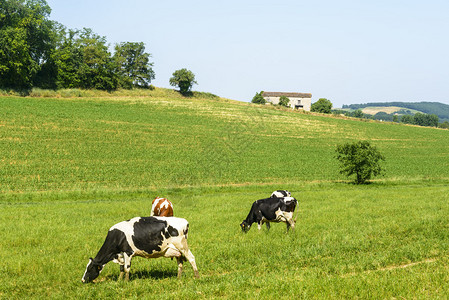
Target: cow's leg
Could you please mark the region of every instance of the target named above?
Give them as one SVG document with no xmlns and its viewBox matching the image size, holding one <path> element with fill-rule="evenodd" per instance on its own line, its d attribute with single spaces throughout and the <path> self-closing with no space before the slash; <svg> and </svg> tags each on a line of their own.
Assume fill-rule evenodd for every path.
<svg viewBox="0 0 449 300">
<path fill-rule="evenodd" d="M 199 273 L 196 264 L 195 258 L 191 251 L 189 249 L 187 242 L 188 241 L 184 238 L 181 243 L 181 249 L 179 249 L 185 258 L 187 260 L 188 260 L 192 267 L 194 272 L 194 276 L 197 278 L 199 278 Z M 180 277 L 179 268 L 179 261 L 178 264 L 178 277 Z M 183 259 L 183 257 L 180 258 Z"/>
<path fill-rule="evenodd" d="M 255 213 L 256 217 L 256 221 L 258 224 L 258 230 L 260 231 L 262 226 L 264 222 L 264 218 L 260 210 Z"/>
<path fill-rule="evenodd" d="M 129 275 L 131 264 L 132 255 L 128 255 L 127 253 L 123 253 L 124 262 L 124 266 L 125 277 L 125 281 L 129 281 Z"/>
<path fill-rule="evenodd" d="M 121 280 L 123 278 L 124 272 L 124 263 L 125 265 L 123 253 L 119 253 L 113 261 L 114 263 L 118 263 L 120 266 L 120 274 L 118 279 Z"/>
<path fill-rule="evenodd" d="M 183 262 L 184 261 L 183 257 L 175 257 L 177 258 L 178 268 L 178 279 L 180 279 L 182 274 Z"/>
<path fill-rule="evenodd" d="M 267 231 L 268 230 L 270 230 L 270 222 L 266 222 Z"/>
<path fill-rule="evenodd" d="M 194 276 L 197 278 L 199 278 L 199 273 L 196 265 L 195 258 L 190 250 L 188 250 L 185 256 L 187 260 L 188 260 L 192 267 L 194 271 Z"/>
<path fill-rule="evenodd" d="M 123 279 L 124 271 L 124 265 L 120 265 L 120 274 L 118 280 L 122 280 Z"/>
<path fill-rule="evenodd" d="M 287 233 L 291 227 L 292 230 L 294 230 L 295 226 L 295 222 L 291 219 L 286 220 L 285 222 L 287 226 Z"/>
<path fill-rule="evenodd" d="M 297 221 L 293 219 L 293 213 L 291 213 L 291 214 L 287 216 L 286 220 L 287 224 L 287 232 L 290 227 L 291 227 L 293 231 L 295 227 L 295 222 Z"/>
<path fill-rule="evenodd" d="M 290 225 L 292 230 L 296 229 L 295 228 L 295 221 L 292 219 L 290 219 L 289 222 Z"/>
</svg>

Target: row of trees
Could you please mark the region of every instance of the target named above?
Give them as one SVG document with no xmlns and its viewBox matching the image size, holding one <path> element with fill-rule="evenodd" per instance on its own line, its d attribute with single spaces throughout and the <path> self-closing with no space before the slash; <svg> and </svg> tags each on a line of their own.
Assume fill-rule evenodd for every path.
<svg viewBox="0 0 449 300">
<path fill-rule="evenodd" d="M 109 90 L 118 88 L 147 87 L 155 76 L 150 59 L 151 55 L 145 52 L 145 44 L 128 42 L 115 44 L 113 55 L 109 50 L 106 38 L 96 34 L 90 29 L 75 30 L 69 29 L 58 23 L 49 19 L 51 10 L 45 0 L 2 0 L 0 4 L 0 88 L 27 89 L 32 87 L 51 88 L 91 88 Z"/>
<path fill-rule="evenodd" d="M 119 88 L 129 89 L 134 87 L 148 88 L 155 75 L 149 53 L 145 52 L 145 45 L 141 42 L 126 42 L 115 44 L 113 54 L 109 50 L 106 38 L 96 34 L 90 29 L 75 30 L 69 29 L 58 23 L 49 19 L 51 10 L 45 0 L 1 0 L 0 5 L 0 88 L 6 89 L 25 90 L 35 87 L 50 89 L 67 88 L 74 88 L 112 90 Z M 190 70 L 182 69 L 175 72 L 169 82 L 173 86 L 178 86 L 182 94 L 187 94 L 196 82 L 194 74 Z"/>
</svg>

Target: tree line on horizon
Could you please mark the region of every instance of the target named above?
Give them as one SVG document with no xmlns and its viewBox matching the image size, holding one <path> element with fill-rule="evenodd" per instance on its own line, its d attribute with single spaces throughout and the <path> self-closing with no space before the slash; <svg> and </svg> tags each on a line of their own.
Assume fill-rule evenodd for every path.
<svg viewBox="0 0 449 300">
<path fill-rule="evenodd" d="M 413 114 L 409 112 L 407 113 L 407 109 L 416 110 L 426 114 L 434 114 L 438 116 L 440 120 L 449 121 L 449 105 L 438 102 L 426 102 L 422 101 L 420 102 L 383 102 L 373 103 L 357 104 L 343 105 L 342 107 L 343 109 L 348 108 L 353 110 L 362 109 L 368 107 L 399 107 L 404 108 L 399 111 L 399 115 L 400 114 Z"/>
<path fill-rule="evenodd" d="M 45 0 L 1 0 L 0 5 L 0 89 L 10 89 L 18 91 L 26 91 L 32 88 L 53 89 L 74 88 L 108 90 L 139 88 L 154 88 L 150 82 L 156 78 L 153 68 L 154 63 L 150 62 L 151 54 L 147 53 L 143 42 L 123 42 L 115 44 L 113 54 L 109 49 L 106 38 L 95 33 L 90 28 L 76 29 L 69 29 L 57 22 L 49 19 L 51 9 Z M 190 70 L 182 69 L 174 72 L 169 84 L 178 87 L 182 95 L 188 95 L 193 84 L 197 84 L 195 76 Z"/>
<path fill-rule="evenodd" d="M 152 68 L 153 64 L 150 60 L 151 55 L 145 52 L 145 45 L 141 42 L 126 42 L 115 44 L 113 55 L 109 50 L 106 38 L 94 33 L 91 29 L 85 28 L 81 30 L 67 29 L 64 25 L 49 19 L 51 10 L 45 0 L 2 0 L 0 4 L 0 88 L 5 88 L 19 90 L 25 90 L 35 87 L 47 89 L 70 88 L 113 90 L 118 88 L 149 87 L 151 80 L 155 78 L 155 74 Z"/>
</svg>

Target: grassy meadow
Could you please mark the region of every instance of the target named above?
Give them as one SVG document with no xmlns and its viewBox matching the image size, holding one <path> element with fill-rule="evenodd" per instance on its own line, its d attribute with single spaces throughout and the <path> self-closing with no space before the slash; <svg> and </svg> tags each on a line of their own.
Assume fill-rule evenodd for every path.
<svg viewBox="0 0 449 300">
<path fill-rule="evenodd" d="M 0 208 L 1 256 L 0 298 L 126 298 L 195 299 L 228 298 L 233 299 L 306 298 L 401 298 L 411 299 L 446 298 L 449 293 L 449 184 L 449 131 L 388 123 L 362 121 L 296 112 L 270 107 L 264 107 L 203 95 L 187 99 L 157 88 L 153 94 L 118 95 L 64 98 L 0 96 Z M 81 278 L 89 257 L 93 257 L 102 245 L 108 229 L 115 223 L 138 215 L 149 215 L 152 198 L 166 195 L 174 204 L 175 215 L 186 218 L 190 223 L 189 242 L 200 272 L 200 279 L 194 279 L 191 267 L 186 262 L 182 279 L 177 281 L 177 263 L 168 259 L 133 259 L 130 282 L 117 282 L 119 266 L 109 262 L 94 284 L 81 284 Z M 367 139 L 386 156 L 385 175 L 366 186 L 354 186 L 339 174 L 334 150 L 338 143 Z M 241 234 L 239 224 L 246 216 L 253 201 L 268 196 L 274 189 L 288 189 L 299 201 L 296 230 L 285 235 L 285 224 L 273 224 L 270 231 L 252 228 L 248 234 Z"/>
</svg>

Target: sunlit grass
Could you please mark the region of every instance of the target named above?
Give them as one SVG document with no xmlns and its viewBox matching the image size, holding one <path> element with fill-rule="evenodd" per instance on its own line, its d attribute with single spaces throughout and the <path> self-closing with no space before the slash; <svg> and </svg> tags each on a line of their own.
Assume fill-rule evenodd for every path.
<svg viewBox="0 0 449 300">
<path fill-rule="evenodd" d="M 47 94 L 38 98 L 0 97 L 0 258 L 0 298 L 115 298 L 208 299 L 215 298 L 248 299 L 276 297 L 286 299 L 309 298 L 443 298 L 448 294 L 449 204 L 449 146 L 448 131 L 376 122 L 363 122 L 240 103 L 200 93 L 186 99 L 173 90 L 157 90 L 145 93 L 100 95 L 75 95 L 85 91 L 72 91 L 74 96 Z M 174 204 L 175 215 L 190 221 L 189 244 L 197 260 L 201 278 L 196 281 L 188 262 L 181 282 L 176 279 L 176 263 L 168 259 L 148 260 L 137 258 L 133 260 L 130 283 L 117 282 L 119 267 L 112 263 L 107 265 L 95 284 L 82 285 L 80 280 L 89 257 L 96 255 L 111 225 L 135 216 L 149 215 L 152 199 L 157 196 L 168 197 Z M 386 156 L 386 175 L 365 186 L 350 185 L 339 173 L 335 153 L 335 145 L 354 140 L 368 140 Z M 274 189 L 289 189 L 299 201 L 296 231 L 286 234 L 285 224 L 273 224 L 271 230 L 252 228 L 248 234 L 241 234 L 239 224 L 246 216 L 253 201 L 270 195 Z"/>
<path fill-rule="evenodd" d="M 111 263 L 107 265 L 95 284 L 82 285 L 80 280 L 89 256 L 94 256 L 104 241 L 108 228 L 118 222 L 135 216 L 148 214 L 154 193 L 128 198 L 110 196 L 105 198 L 92 195 L 90 200 L 71 200 L 1 205 L 0 217 L 8 226 L 2 226 L 2 246 L 0 254 L 3 258 L 0 286 L 3 294 L 18 297 L 111 297 L 111 291 L 118 293 L 113 297 L 134 297 L 157 291 L 160 298 L 183 297 L 188 299 L 218 297 L 268 297 L 274 290 L 280 290 L 280 298 L 300 297 L 373 297 L 377 298 L 427 296 L 445 296 L 448 291 L 447 280 L 449 236 L 447 214 L 449 210 L 449 189 L 446 185 L 419 186 L 415 185 L 359 187 L 345 184 L 324 184 L 318 189 L 313 185 L 292 186 L 291 193 L 299 199 L 296 230 L 286 234 L 285 224 L 274 224 L 268 233 L 265 227 L 260 233 L 255 226 L 246 234 L 242 233 L 238 224 L 245 218 L 253 201 L 270 193 L 271 187 L 262 187 L 257 191 L 252 188 L 238 187 L 223 191 L 183 191 L 169 195 L 175 206 L 175 214 L 190 221 L 189 245 L 196 258 L 201 278 L 194 281 L 192 268 L 187 262 L 181 283 L 176 278 L 176 263 L 168 259 L 134 259 L 129 283 L 117 282 L 119 270 L 118 265 Z"/>
<path fill-rule="evenodd" d="M 447 179 L 449 175 L 449 139 L 445 130 L 339 119 L 292 112 L 239 103 L 205 99 L 160 97 L 58 99 L 2 97 L 0 101 L 0 146 L 2 150 L 0 154 L 1 192 L 58 191 L 75 191 L 104 189 L 127 190 L 173 186 L 194 186 L 254 183 L 290 183 L 315 180 L 332 181 L 346 179 L 339 174 L 335 157 L 335 145 L 354 140 L 370 140 L 385 156 L 386 179 L 410 178 L 421 179 Z"/>
</svg>

